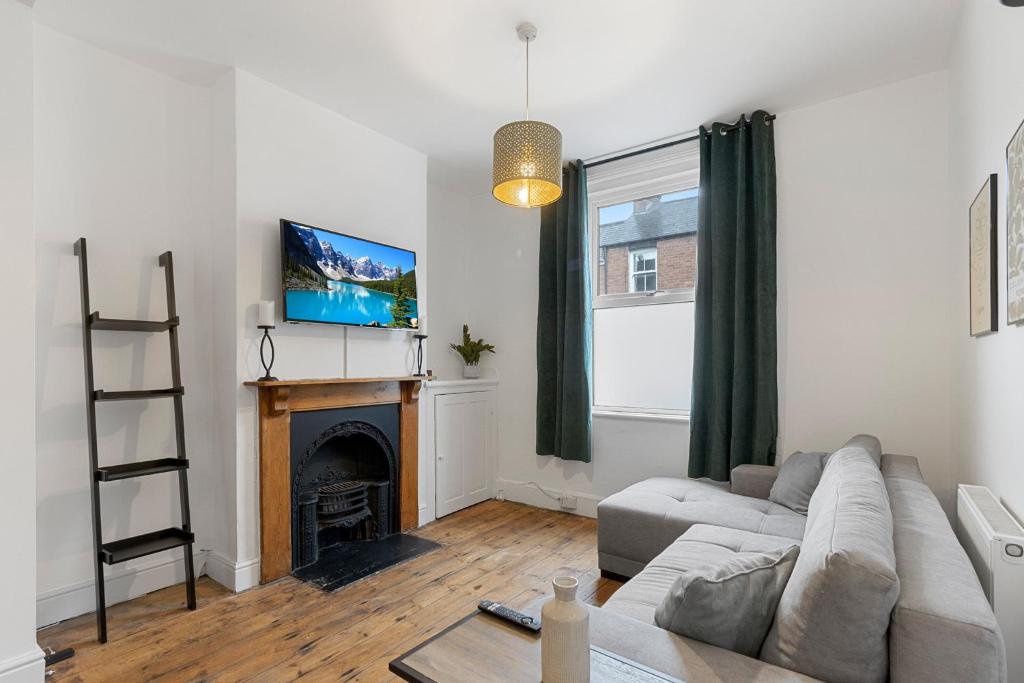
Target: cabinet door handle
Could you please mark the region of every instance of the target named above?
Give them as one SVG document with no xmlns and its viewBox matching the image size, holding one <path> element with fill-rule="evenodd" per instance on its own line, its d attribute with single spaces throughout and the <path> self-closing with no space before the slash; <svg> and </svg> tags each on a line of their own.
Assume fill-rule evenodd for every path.
<svg viewBox="0 0 1024 683">
<path fill-rule="evenodd" d="M 437 456 L 437 460 L 444 460 L 444 456 L 442 453 L 438 453 Z"/>
</svg>

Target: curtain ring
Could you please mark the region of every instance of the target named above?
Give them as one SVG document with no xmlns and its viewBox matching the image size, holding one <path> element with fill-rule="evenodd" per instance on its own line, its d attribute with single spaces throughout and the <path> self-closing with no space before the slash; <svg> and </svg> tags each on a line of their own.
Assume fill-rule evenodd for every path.
<svg viewBox="0 0 1024 683">
<path fill-rule="evenodd" d="M 727 134 L 726 128 L 723 126 L 724 127 L 720 128 L 720 133 L 723 137 L 724 136 Z"/>
<path fill-rule="evenodd" d="M 764 120 L 764 124 L 766 127 L 770 127 L 771 123 L 771 119 L 770 119 L 767 117 L 766 116 Z"/>
</svg>

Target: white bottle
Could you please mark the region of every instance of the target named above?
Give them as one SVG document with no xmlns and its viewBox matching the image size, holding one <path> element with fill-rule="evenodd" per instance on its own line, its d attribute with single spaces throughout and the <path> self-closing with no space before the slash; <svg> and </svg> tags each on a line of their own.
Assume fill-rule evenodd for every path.
<svg viewBox="0 0 1024 683">
<path fill-rule="evenodd" d="M 575 597 L 579 583 L 575 577 L 561 576 L 553 579 L 555 597 L 545 603 L 542 609 L 542 679 L 544 683 L 590 683 L 590 669 L 589 613 L 587 607 Z"/>
</svg>

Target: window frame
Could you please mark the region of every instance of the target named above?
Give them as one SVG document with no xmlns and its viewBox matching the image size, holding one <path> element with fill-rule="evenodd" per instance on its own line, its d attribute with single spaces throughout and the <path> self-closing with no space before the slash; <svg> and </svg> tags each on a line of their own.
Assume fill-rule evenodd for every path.
<svg viewBox="0 0 1024 683">
<path fill-rule="evenodd" d="M 643 198 L 699 188 L 699 141 L 688 142 L 601 165 L 588 170 L 588 241 L 591 270 L 595 287 L 599 284 L 601 251 L 600 242 L 599 208 Z M 600 295 L 592 295 L 592 309 L 695 302 L 695 288 L 675 289 Z M 680 422 L 689 422 L 689 409 L 642 408 L 601 404 L 592 399 L 591 411 L 593 416 Z M 632 286 L 632 263 L 630 263 L 630 286 Z M 592 349 L 595 342 L 593 328 L 591 334 Z"/>
</svg>

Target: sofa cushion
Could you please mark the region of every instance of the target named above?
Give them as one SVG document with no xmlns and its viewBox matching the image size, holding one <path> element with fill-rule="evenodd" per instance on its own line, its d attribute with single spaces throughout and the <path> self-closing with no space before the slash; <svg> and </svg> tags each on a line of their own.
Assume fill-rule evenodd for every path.
<svg viewBox="0 0 1024 683">
<path fill-rule="evenodd" d="M 806 531 L 794 571 L 780 601 L 773 624 L 760 654 L 763 660 L 835 683 L 885 681 L 888 669 L 888 629 L 891 612 L 899 593 L 893 546 L 893 521 L 882 475 L 874 458 L 858 444 L 842 448 L 831 456 L 809 506 Z"/>
<path fill-rule="evenodd" d="M 812 452 L 808 453 L 797 451 L 792 454 L 782 463 L 769 495 L 769 500 L 806 516 L 811 497 L 820 480 L 828 454 L 823 452 Z"/>
<path fill-rule="evenodd" d="M 768 552 L 736 552 L 729 557 L 705 567 L 683 572 L 676 580 L 656 610 L 655 621 L 659 626 L 688 637 L 750 656 L 756 657 L 772 622 L 779 599 L 791 573 L 799 551 L 799 545 L 794 544 Z"/>
<path fill-rule="evenodd" d="M 958 542 L 937 499 L 923 482 L 915 457 L 886 455 L 882 459 L 882 470 L 892 507 L 896 564 L 901 583 L 900 595 L 893 612 L 889 631 L 890 679 L 894 681 L 988 681 L 998 683 L 1007 680 L 1005 649 L 1002 634 L 967 555 Z"/>
<path fill-rule="evenodd" d="M 780 548 L 786 548 L 796 543 L 793 539 L 706 525 L 695 525 L 656 557 L 634 577 L 617 590 L 605 604 L 605 608 L 649 624 L 655 624 L 655 613 L 679 576 L 686 572 L 703 569 L 726 561 L 740 553 L 771 552 Z"/>
<path fill-rule="evenodd" d="M 598 545 L 600 565 L 602 569 L 629 576 L 634 575 L 694 524 L 706 524 L 784 537 L 799 540 L 803 535 L 805 517 L 773 502 L 733 494 L 719 485 L 700 480 L 665 478 L 655 478 L 643 481 L 605 499 L 598 505 Z"/>
</svg>

